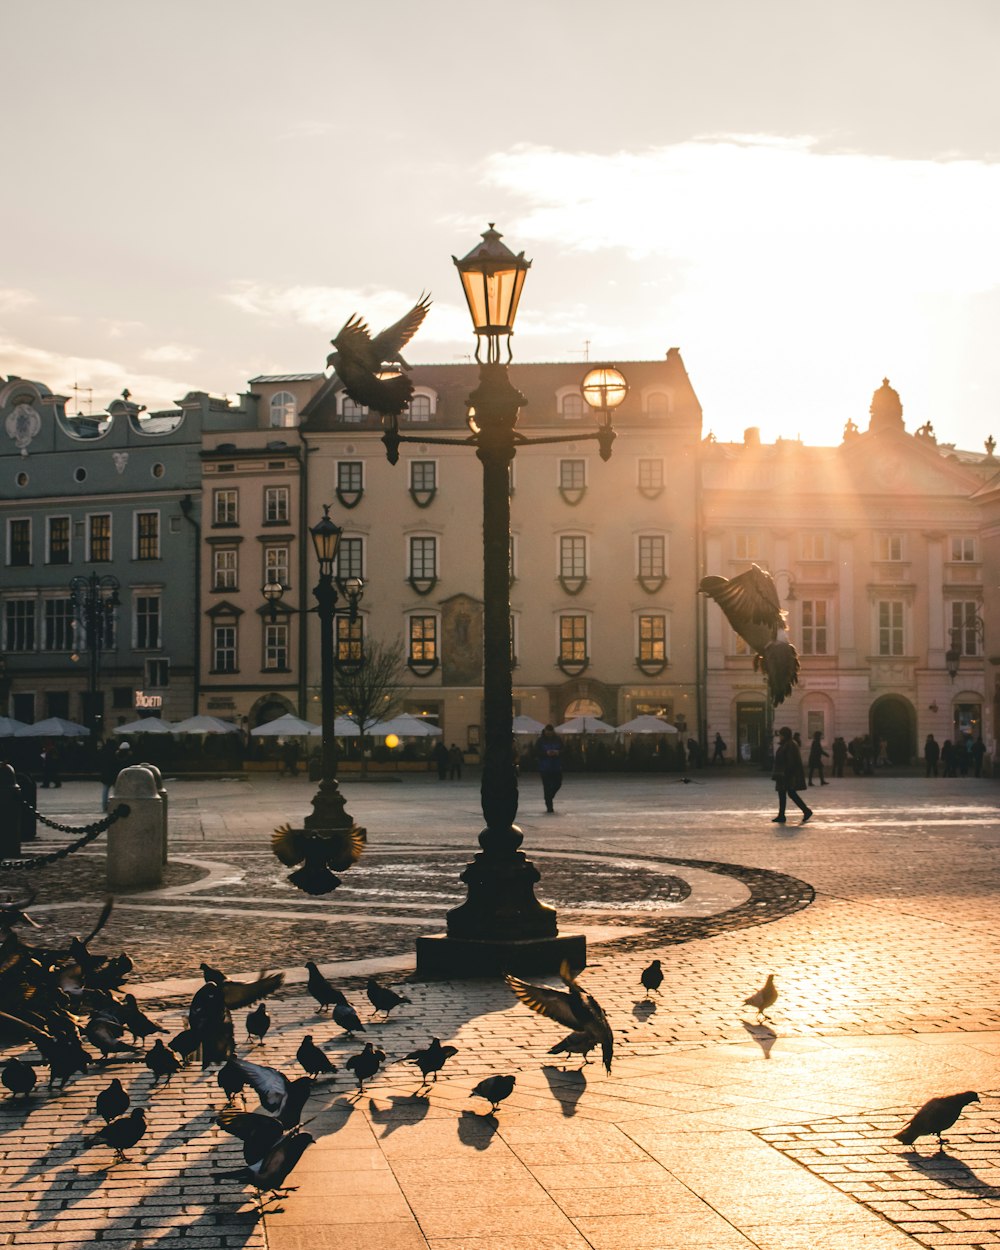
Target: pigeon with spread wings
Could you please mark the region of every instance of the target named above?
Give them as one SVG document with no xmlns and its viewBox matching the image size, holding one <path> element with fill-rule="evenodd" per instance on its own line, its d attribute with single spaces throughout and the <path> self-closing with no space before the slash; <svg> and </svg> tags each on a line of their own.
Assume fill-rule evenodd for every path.
<svg viewBox="0 0 1000 1250">
<path fill-rule="evenodd" d="M 559 1022 L 575 1031 L 570 1036 L 581 1034 L 601 1045 L 604 1064 L 610 1074 L 613 1051 L 613 1034 L 604 1011 L 595 998 L 584 990 L 573 977 L 568 963 L 564 961 L 560 968 L 560 976 L 568 989 L 564 991 L 526 982 L 510 975 L 504 979 L 520 1000 L 532 1010 Z"/>
<path fill-rule="evenodd" d="M 717 601 L 735 631 L 755 652 L 754 671 L 764 667 L 772 702 L 777 707 L 790 694 L 798 679 L 799 665 L 798 655 L 787 634 L 787 614 L 781 607 L 774 580 L 769 572 L 755 564 L 732 580 L 719 576 L 707 576 L 700 581 L 699 591 Z"/>
<path fill-rule="evenodd" d="M 335 370 L 350 398 L 360 405 L 388 417 L 398 417 L 406 407 L 413 395 L 413 384 L 403 371 L 409 367 L 399 354 L 419 328 L 430 306 L 429 296 L 422 295 L 416 305 L 402 318 L 373 337 L 363 317 L 354 314 L 331 342 L 337 350 L 328 356 L 327 365 Z M 397 366 L 395 370 L 383 370 L 385 363 Z"/>
</svg>

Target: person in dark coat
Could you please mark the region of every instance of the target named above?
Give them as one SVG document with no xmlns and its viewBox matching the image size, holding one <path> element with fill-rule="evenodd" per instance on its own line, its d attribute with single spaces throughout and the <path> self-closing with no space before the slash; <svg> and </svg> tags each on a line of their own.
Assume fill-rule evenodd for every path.
<svg viewBox="0 0 1000 1250">
<path fill-rule="evenodd" d="M 41 754 L 42 768 L 42 788 L 61 787 L 61 782 L 59 768 L 60 761 L 59 748 L 53 741 L 49 740 L 45 744 Z"/>
<path fill-rule="evenodd" d="M 553 799 L 562 785 L 561 742 L 551 723 L 545 726 L 542 735 L 537 739 L 535 748 L 538 770 L 543 787 L 543 795 L 547 812 L 554 812 Z"/>
<path fill-rule="evenodd" d="M 832 771 L 834 777 L 844 778 L 844 767 L 848 754 L 846 742 L 842 736 L 839 736 L 834 739 L 832 746 Z"/>
<path fill-rule="evenodd" d="M 925 769 L 925 777 L 938 776 L 938 763 L 940 756 L 940 748 L 932 734 L 928 734 L 925 743 L 924 751 Z"/>
<path fill-rule="evenodd" d="M 974 764 L 974 775 L 978 778 L 982 776 L 983 760 L 986 751 L 986 747 L 980 734 L 972 744 L 971 753 Z"/>
<path fill-rule="evenodd" d="M 461 749 L 457 744 L 453 743 L 450 747 L 448 752 L 449 760 L 449 779 L 461 779 L 464 760 L 464 755 Z"/>
<path fill-rule="evenodd" d="M 774 759 L 774 769 L 772 775 L 778 796 L 779 806 L 778 814 L 772 819 L 773 823 L 786 823 L 786 798 L 790 798 L 799 807 L 803 814 L 802 824 L 806 823 L 812 816 L 813 812 L 800 797 L 798 791 L 804 787 L 806 783 L 801 755 L 792 735 L 791 729 L 786 726 L 779 729 L 779 739 Z"/>
<path fill-rule="evenodd" d="M 824 785 L 828 784 L 824 777 L 823 760 L 829 754 L 822 748 L 822 732 L 817 730 L 814 734 L 810 744 L 808 759 L 808 785 L 812 787 L 814 774 L 818 771 L 820 784 Z"/>
<path fill-rule="evenodd" d="M 442 739 L 438 739 L 432 752 L 432 757 L 437 769 L 439 780 L 443 781 L 447 779 L 449 764 L 449 752 Z"/>
<path fill-rule="evenodd" d="M 712 762 L 713 766 L 717 762 L 725 764 L 725 753 L 727 746 L 721 735 L 718 731 L 715 736 Z"/>
<path fill-rule="evenodd" d="M 945 777 L 952 777 L 956 776 L 955 761 L 956 753 L 955 748 L 950 740 L 945 740 L 941 748 L 940 756 L 942 768 L 942 775 Z"/>
</svg>

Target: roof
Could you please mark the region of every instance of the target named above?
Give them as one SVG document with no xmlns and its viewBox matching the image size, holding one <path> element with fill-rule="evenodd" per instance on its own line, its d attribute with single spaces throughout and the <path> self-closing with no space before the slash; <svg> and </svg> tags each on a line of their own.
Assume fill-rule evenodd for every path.
<svg viewBox="0 0 1000 1250">
<path fill-rule="evenodd" d="M 272 375 L 262 375 L 249 379 L 248 385 L 278 383 L 308 382 L 324 376 L 321 372 L 311 371 L 312 372 Z"/>
</svg>

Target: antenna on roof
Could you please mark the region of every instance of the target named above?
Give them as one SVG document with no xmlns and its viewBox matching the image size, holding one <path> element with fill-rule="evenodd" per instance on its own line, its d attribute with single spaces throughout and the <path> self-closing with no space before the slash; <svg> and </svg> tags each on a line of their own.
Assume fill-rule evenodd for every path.
<svg viewBox="0 0 1000 1250">
<path fill-rule="evenodd" d="M 80 412 L 80 393 L 86 393 L 87 398 L 88 410 L 87 415 L 92 416 L 92 405 L 93 387 L 82 387 L 75 381 L 71 388 L 76 398 L 77 411 Z"/>
<path fill-rule="evenodd" d="M 591 344 L 591 340 L 587 339 L 583 341 L 585 346 L 581 349 L 569 349 L 571 354 L 583 354 L 585 362 L 589 362 L 589 353 Z"/>
</svg>

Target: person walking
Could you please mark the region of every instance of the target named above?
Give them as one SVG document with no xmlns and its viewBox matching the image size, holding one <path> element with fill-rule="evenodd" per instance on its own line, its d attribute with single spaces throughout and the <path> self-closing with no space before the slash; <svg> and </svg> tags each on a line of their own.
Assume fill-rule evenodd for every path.
<svg viewBox="0 0 1000 1250">
<path fill-rule="evenodd" d="M 834 740 L 832 746 L 832 773 L 835 778 L 843 778 L 844 774 L 844 767 L 848 754 L 846 742 L 842 736 L 837 736 Z"/>
<path fill-rule="evenodd" d="M 456 744 L 452 743 L 448 753 L 449 761 L 449 779 L 461 779 L 464 760 L 464 756 L 460 747 Z"/>
<path fill-rule="evenodd" d="M 60 759 L 58 746 L 52 741 L 47 740 L 41 753 L 42 769 L 42 788 L 61 787 L 61 782 L 59 769 Z"/>
<path fill-rule="evenodd" d="M 535 748 L 539 775 L 542 782 L 545 805 L 548 813 L 554 813 L 553 801 L 562 784 L 561 742 L 554 729 L 552 723 L 545 725 L 542 735 L 537 739 Z"/>
<path fill-rule="evenodd" d="M 928 734 L 925 743 L 924 751 L 925 771 L 925 777 L 938 776 L 938 763 L 940 755 L 940 748 L 932 734 Z"/>
<path fill-rule="evenodd" d="M 432 752 L 432 757 L 436 766 L 439 780 L 444 782 L 447 778 L 449 765 L 449 752 L 442 739 L 438 739 Z"/>
<path fill-rule="evenodd" d="M 798 806 L 803 813 L 802 824 L 806 823 L 814 813 L 801 799 L 798 792 L 806 783 L 801 755 L 790 728 L 786 726 L 779 729 L 779 739 L 774 759 L 774 770 L 772 774 L 778 796 L 779 806 L 778 814 L 772 819 L 772 823 L 786 823 L 786 799 L 790 798 L 794 804 Z"/>
<path fill-rule="evenodd" d="M 296 738 L 290 737 L 281 750 L 285 776 L 296 777 L 298 774 L 298 764 L 300 756 L 300 745 Z"/>
<path fill-rule="evenodd" d="M 717 762 L 725 765 L 725 752 L 727 748 L 726 744 L 721 735 L 718 731 L 715 736 L 713 756 L 711 761 L 713 765 Z"/>
<path fill-rule="evenodd" d="M 808 758 L 808 785 L 812 787 L 814 774 L 818 771 L 820 784 L 824 786 L 828 784 L 824 777 L 824 770 L 822 760 L 829 755 L 822 747 L 822 733 L 818 729 L 813 735 L 810 746 Z"/>
</svg>

